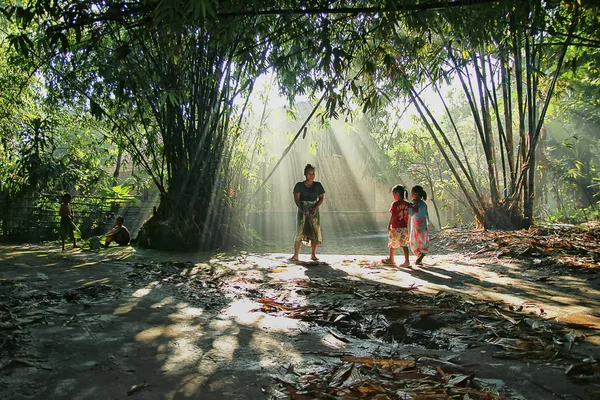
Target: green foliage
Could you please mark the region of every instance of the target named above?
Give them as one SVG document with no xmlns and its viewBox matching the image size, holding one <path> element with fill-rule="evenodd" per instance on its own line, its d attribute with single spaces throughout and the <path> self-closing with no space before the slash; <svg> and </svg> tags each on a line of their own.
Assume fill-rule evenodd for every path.
<svg viewBox="0 0 600 400">
<path fill-rule="evenodd" d="M 600 207 L 596 206 L 591 206 L 584 208 L 578 208 L 574 202 L 569 203 L 561 206 L 557 209 L 553 211 L 544 219 L 546 223 L 560 223 L 579 224 L 591 221 L 596 221 L 600 220 Z"/>
<path fill-rule="evenodd" d="M 549 125 L 546 152 L 547 161 L 544 166 L 548 175 L 548 189 L 558 201 L 558 208 L 565 208 L 561 205 L 572 202 L 580 209 L 595 204 L 600 200 L 600 187 L 596 184 L 600 177 L 600 147 L 597 140 L 597 132 L 593 129 L 595 124 L 587 121 L 583 122 L 577 115 L 572 114 L 572 119 L 553 123 Z M 573 135 L 563 139 L 563 132 Z M 578 132 L 577 136 L 571 132 Z"/>
<path fill-rule="evenodd" d="M 600 52 L 597 46 L 593 44 L 593 39 L 597 38 L 598 16 L 589 7 L 581 10 L 581 30 L 577 45 L 570 48 L 566 56 L 566 67 L 557 86 L 556 106 L 552 110 L 548 127 L 548 156 L 551 160 L 547 167 L 549 178 L 552 182 L 553 193 L 558 202 L 559 212 L 551 214 L 557 217 L 563 216 L 563 220 L 569 220 L 575 211 L 578 216 L 590 215 L 576 210 L 592 208 L 600 199 L 600 189 L 597 184 L 600 174 L 600 149 L 598 131 L 600 120 L 600 73 L 597 66 L 600 61 Z"/>
<path fill-rule="evenodd" d="M 132 193 L 137 186 L 133 183 L 123 183 L 118 185 L 110 187 L 102 187 L 97 190 L 97 195 L 103 200 L 105 204 L 116 205 L 140 205 L 140 200 Z"/>
<path fill-rule="evenodd" d="M 117 154 L 117 147 L 107 139 L 107 126 L 101 121 L 96 120 L 87 115 L 80 99 L 74 98 L 66 101 L 61 90 L 32 57 L 28 58 L 18 53 L 10 40 L 1 41 L 0 52 L 7 56 L 0 58 L 0 200 L 4 212 L 0 225 L 3 235 L 12 239 L 25 240 L 56 239 L 57 235 L 59 200 L 63 192 L 67 191 L 77 196 L 73 206 L 85 235 L 94 230 L 103 230 L 108 219 L 112 219 L 106 204 L 99 196 L 103 188 L 115 186 L 115 179 L 109 169 L 114 165 Z M 111 191 L 113 198 L 123 197 L 123 193 Z M 0 35 L 0 39 L 7 37 Z"/>
</svg>

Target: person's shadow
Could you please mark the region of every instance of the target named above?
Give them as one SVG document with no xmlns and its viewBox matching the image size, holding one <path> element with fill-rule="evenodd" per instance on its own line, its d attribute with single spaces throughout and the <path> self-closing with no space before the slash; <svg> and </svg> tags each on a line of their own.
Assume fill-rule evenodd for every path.
<svg viewBox="0 0 600 400">
<path fill-rule="evenodd" d="M 328 261 L 321 258 L 321 259 L 315 261 L 311 260 L 305 261 L 301 260 L 297 261 L 293 261 L 287 260 L 290 264 L 305 268 L 305 276 L 310 280 L 318 280 L 331 281 L 344 280 L 350 275 L 345 272 L 332 267 L 332 266 Z"/>
</svg>

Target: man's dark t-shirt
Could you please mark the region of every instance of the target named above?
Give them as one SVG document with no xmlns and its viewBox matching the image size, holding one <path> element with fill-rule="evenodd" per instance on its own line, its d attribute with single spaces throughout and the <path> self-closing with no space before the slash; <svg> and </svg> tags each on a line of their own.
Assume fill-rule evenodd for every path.
<svg viewBox="0 0 600 400">
<path fill-rule="evenodd" d="M 318 200 L 319 196 L 325 192 L 325 191 L 321 183 L 313 180 L 311 187 L 307 187 L 304 182 L 298 182 L 295 186 L 293 192 L 295 196 L 296 193 L 300 193 L 300 201 L 314 201 Z"/>
</svg>

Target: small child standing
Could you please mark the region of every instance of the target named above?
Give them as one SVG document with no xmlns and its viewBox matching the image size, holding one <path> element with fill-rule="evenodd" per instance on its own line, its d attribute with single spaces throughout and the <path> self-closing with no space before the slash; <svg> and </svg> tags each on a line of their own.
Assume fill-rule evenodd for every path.
<svg viewBox="0 0 600 400">
<path fill-rule="evenodd" d="M 391 205 L 389 211 L 391 215 L 387 226 L 389 233 L 388 248 L 389 246 L 389 258 L 381 260 L 383 264 L 395 264 L 394 258 L 395 254 L 395 249 L 402 247 L 404 254 L 405 262 L 399 266 L 405 267 L 410 266 L 408 246 L 409 242 L 408 225 L 409 216 L 408 212 L 411 204 L 404 200 L 405 199 L 406 189 L 400 185 L 396 185 L 392 190 L 394 201 Z"/>
<path fill-rule="evenodd" d="M 412 188 L 411 195 L 413 203 L 409 208 L 408 211 L 411 217 L 410 248 L 412 252 L 417 256 L 416 265 L 423 265 L 422 261 L 426 253 L 429 253 L 429 245 L 428 228 L 429 218 L 427 206 L 425 202 L 427 199 L 427 195 L 422 186 L 417 185 Z"/>
<path fill-rule="evenodd" d="M 73 243 L 73 247 L 75 248 L 79 247 L 74 232 L 76 228 L 73 221 L 74 213 L 71 205 L 72 197 L 71 193 L 65 193 L 62 197 L 62 201 L 59 212 L 60 220 L 60 228 L 59 230 L 62 241 L 62 251 L 65 251 L 65 242 L 67 238 L 71 239 Z"/>
</svg>

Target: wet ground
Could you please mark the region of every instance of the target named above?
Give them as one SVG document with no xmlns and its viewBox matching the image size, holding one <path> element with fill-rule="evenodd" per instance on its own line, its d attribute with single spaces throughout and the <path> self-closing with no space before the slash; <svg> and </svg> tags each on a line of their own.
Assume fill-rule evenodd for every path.
<svg viewBox="0 0 600 400">
<path fill-rule="evenodd" d="M 600 399 L 600 335 L 600 282 L 596 268 L 570 268 L 533 257 L 529 262 L 466 247 L 461 253 L 441 239 L 423 267 L 399 268 L 380 264 L 386 244 L 384 234 L 363 234 L 343 239 L 331 238 L 321 249 L 320 263 L 309 263 L 305 248 L 302 263 L 287 263 L 284 243 L 271 243 L 256 248 L 220 254 L 162 253 L 128 247 L 96 251 L 80 250 L 62 252 L 54 245 L 0 246 L 0 383 L 3 399 L 188 399 L 344 398 L 461 399 L 505 398 L 522 399 Z"/>
</svg>

